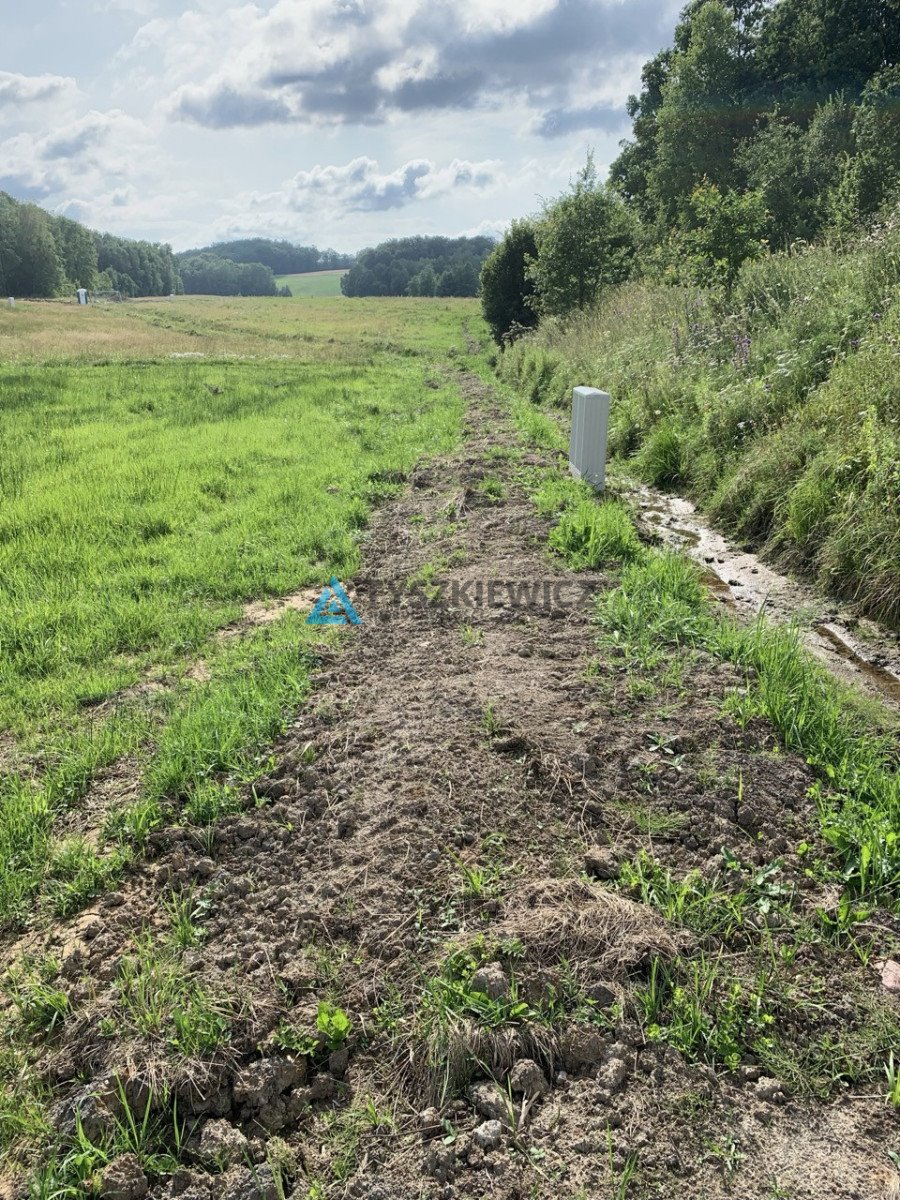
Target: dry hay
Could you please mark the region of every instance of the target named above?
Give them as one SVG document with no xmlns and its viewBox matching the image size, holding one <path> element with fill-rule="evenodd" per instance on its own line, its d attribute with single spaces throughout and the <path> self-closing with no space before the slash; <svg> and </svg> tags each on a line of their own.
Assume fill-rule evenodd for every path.
<svg viewBox="0 0 900 1200">
<path fill-rule="evenodd" d="M 498 937 L 516 939 L 522 943 L 526 960 L 533 964 L 569 963 L 595 978 L 622 979 L 628 972 L 646 963 L 654 956 L 670 958 L 678 951 L 676 944 L 663 919 L 651 909 L 596 884 L 576 879 L 542 879 L 526 886 L 509 900 L 505 917 L 498 929 Z"/>
</svg>

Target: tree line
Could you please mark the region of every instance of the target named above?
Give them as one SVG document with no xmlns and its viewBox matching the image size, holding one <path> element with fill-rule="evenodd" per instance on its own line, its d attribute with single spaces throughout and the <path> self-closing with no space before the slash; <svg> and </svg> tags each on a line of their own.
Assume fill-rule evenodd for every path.
<svg viewBox="0 0 900 1200">
<path fill-rule="evenodd" d="M 478 294 L 480 269 L 496 243 L 489 237 L 455 238 L 432 236 L 389 240 L 360 252 L 351 268 L 341 279 L 342 292 L 347 296 L 444 296 L 473 297 Z"/>
<path fill-rule="evenodd" d="M 853 237 L 895 201 L 900 189 L 900 0 L 690 0 L 675 31 L 674 44 L 644 64 L 641 93 L 628 99 L 633 132 L 611 167 L 608 183 L 600 183 L 591 158 L 565 195 L 549 203 L 535 216 L 515 223 L 482 269 L 482 296 L 486 316 L 497 340 L 546 316 L 592 306 L 602 288 L 636 274 L 682 283 L 730 286 L 744 262 L 809 241 Z"/>
<path fill-rule="evenodd" d="M 117 292 L 126 295 L 167 295 L 179 289 L 179 282 L 172 251 L 169 246 L 99 234 L 66 217 L 51 215 L 37 205 L 20 203 L 4 192 L 0 192 L 0 295 L 16 295 L 28 297 L 51 297 L 70 293 L 81 286 L 92 292 Z"/>
<path fill-rule="evenodd" d="M 322 250 L 314 246 L 295 245 L 285 240 L 275 240 L 263 238 L 250 238 L 216 243 L 199 249 L 182 252 L 175 256 L 179 263 L 195 256 L 211 255 L 240 264 L 261 264 L 268 267 L 274 275 L 279 276 L 350 268 L 354 261 L 354 255 L 339 252 L 330 248 Z"/>
<path fill-rule="evenodd" d="M 35 204 L 21 203 L 0 191 L 0 295 L 45 298 L 69 294 L 82 287 L 93 293 L 117 293 L 127 296 L 156 296 L 176 293 L 253 296 L 290 295 L 289 288 L 278 289 L 274 275 L 341 268 L 353 262 L 352 255 L 260 238 L 222 244 L 174 255 L 170 246 L 94 232 L 72 219 L 51 214 Z"/>
<path fill-rule="evenodd" d="M 305 246 L 263 238 L 253 238 L 213 244 L 205 248 L 178 253 L 175 258 L 186 294 L 200 294 L 258 296 L 291 295 L 290 287 L 278 287 L 276 276 L 347 268 L 354 262 L 354 256 L 329 249 L 321 250 L 314 246 Z"/>
</svg>

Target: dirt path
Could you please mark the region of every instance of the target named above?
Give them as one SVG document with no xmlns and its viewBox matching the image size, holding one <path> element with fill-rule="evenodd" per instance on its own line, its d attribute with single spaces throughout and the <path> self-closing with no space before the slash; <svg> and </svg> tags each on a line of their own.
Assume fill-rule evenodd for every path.
<svg viewBox="0 0 900 1200">
<path fill-rule="evenodd" d="M 877 1087 L 850 1090 L 832 1103 L 800 1101 L 747 1056 L 735 1073 L 716 1072 L 649 1038 L 636 1002 L 653 960 L 703 952 L 740 962 L 758 928 L 752 924 L 729 946 L 686 932 L 604 882 L 643 848 L 675 871 L 719 872 L 723 845 L 757 866 L 776 858 L 810 914 L 828 901 L 805 876 L 797 843 L 817 845 L 806 764 L 776 753 L 772 732 L 760 721 L 743 730 L 721 711 L 722 698 L 741 681 L 720 663 L 696 661 L 685 679 L 638 687 L 613 653 L 598 653 L 590 599 L 615 585 L 611 576 L 568 573 L 546 553 L 547 529 L 522 488 L 522 467 L 556 469 L 555 459 L 522 451 L 488 387 L 461 372 L 471 407 L 461 453 L 417 471 L 407 494 L 376 513 L 352 597 L 364 620 L 321 665 L 312 701 L 277 747 L 269 776 L 257 782 L 243 814 L 223 820 L 209 837 L 177 826 L 154 835 L 151 862 L 57 936 L 71 1015 L 48 1043 L 39 1069 L 57 1090 L 56 1125 L 72 1129 L 76 1109 L 91 1136 L 113 1130 L 125 1094 L 134 1110 L 180 1108 L 194 1164 L 151 1184 L 152 1200 L 279 1200 L 279 1186 L 299 1197 L 433 1198 L 628 1197 L 882 1197 L 897 1183 L 886 1150 L 896 1145 L 897 1123 Z M 885 1003 L 877 976 L 852 955 L 820 960 L 812 945 L 797 954 L 797 987 L 815 992 L 816 1037 L 838 1036 Z M 173 899 L 184 895 L 199 935 L 172 949 Z M 206 1043 L 170 1033 L 166 1004 L 211 1031 Z M 333 1024 L 314 1042 L 323 1002 L 346 1012 L 354 1027 L 346 1041 Z M 116 1200 L 139 1200 L 144 1185 L 122 1164 Z"/>
</svg>

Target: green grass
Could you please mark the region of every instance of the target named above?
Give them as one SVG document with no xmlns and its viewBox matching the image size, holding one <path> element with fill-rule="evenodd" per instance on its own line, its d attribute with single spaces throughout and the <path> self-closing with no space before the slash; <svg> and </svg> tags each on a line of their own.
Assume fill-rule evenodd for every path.
<svg viewBox="0 0 900 1200">
<path fill-rule="evenodd" d="M 344 270 L 313 272 L 281 276 L 276 277 L 276 283 L 278 287 L 288 286 L 294 298 L 312 298 L 338 296 L 342 295 L 340 284 L 341 278 L 345 274 Z"/>
<path fill-rule="evenodd" d="M 599 599 L 597 613 L 602 640 L 621 649 L 627 660 L 644 670 L 659 669 L 675 649 L 697 647 L 732 662 L 745 672 L 745 688 L 730 699 L 728 708 L 741 724 L 761 715 L 773 722 L 785 747 L 804 756 L 821 777 L 815 792 L 823 835 L 838 854 L 848 890 L 872 904 L 882 902 L 900 911 L 900 854 L 900 780 L 893 741 L 872 732 L 838 683 L 804 649 L 795 629 L 773 626 L 761 619 L 747 627 L 718 616 L 706 594 L 696 567 L 677 553 L 654 551 L 643 561 L 624 568 L 620 586 Z"/>
<path fill-rule="evenodd" d="M 172 816 L 205 824 L 236 805 L 235 785 L 254 776 L 263 750 L 306 694 L 313 644 L 323 636 L 294 612 L 238 638 L 217 639 L 216 632 L 241 619 L 245 604 L 353 574 L 372 505 L 397 492 L 416 460 L 452 447 L 461 427 L 462 401 L 453 386 L 424 387 L 445 350 L 462 340 L 462 322 L 473 317 L 473 305 L 436 305 L 409 327 L 396 307 L 360 304 L 350 325 L 340 316 L 341 303 L 323 300 L 304 308 L 315 334 L 291 332 L 273 357 L 272 341 L 281 337 L 284 307 L 260 301 L 135 306 L 127 313 L 100 313 L 95 330 L 105 349 L 96 362 L 43 363 L 43 320 L 66 345 L 53 305 L 18 327 L 18 355 L 30 348 L 32 361 L 0 362 L 0 734 L 0 837 L 0 926 L 25 916 L 35 892 L 44 887 L 58 912 L 70 912 L 110 883 L 155 823 Z M 80 801 L 101 769 L 124 758 L 137 761 L 143 783 L 139 802 L 118 815 L 100 848 L 56 844 L 55 817 Z M 171 361 L 173 329 L 213 351 L 231 326 L 239 357 Z M 149 324 L 158 332 L 158 348 L 138 362 L 123 361 L 123 338 Z M 206 666 L 198 677 L 188 671 L 197 659 Z"/>
<path fill-rule="evenodd" d="M 761 546 L 778 561 L 813 575 L 821 586 L 860 605 L 861 609 L 897 627 L 900 623 L 900 368 L 896 351 L 900 314 L 895 303 L 900 275 L 900 215 L 883 229 L 842 252 L 828 247 L 808 248 L 746 264 L 731 293 L 636 282 L 607 292 L 597 310 L 561 323 L 550 321 L 502 354 L 501 375 L 518 392 L 519 426 L 552 447 L 554 410 L 567 410 L 573 385 L 590 383 L 608 390 L 613 398 L 609 448 L 654 485 L 688 492 L 729 534 Z"/>
</svg>

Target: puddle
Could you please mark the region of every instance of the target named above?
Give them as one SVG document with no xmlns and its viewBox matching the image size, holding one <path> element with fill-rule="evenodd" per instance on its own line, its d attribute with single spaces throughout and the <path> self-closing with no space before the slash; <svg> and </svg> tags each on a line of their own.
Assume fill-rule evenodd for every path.
<svg viewBox="0 0 900 1200">
<path fill-rule="evenodd" d="M 754 554 L 735 548 L 683 497 L 666 495 L 644 486 L 631 493 L 638 506 L 642 523 L 665 543 L 683 550 L 702 567 L 704 581 L 715 598 L 749 620 L 762 610 L 779 623 L 797 622 L 809 649 L 837 676 L 900 710 L 900 637 L 817 593 L 812 587 L 775 571 Z"/>
</svg>

